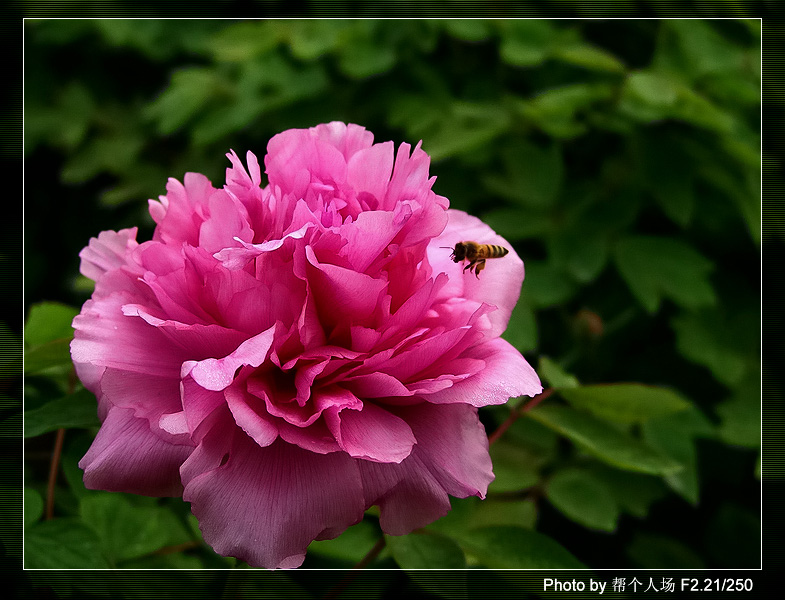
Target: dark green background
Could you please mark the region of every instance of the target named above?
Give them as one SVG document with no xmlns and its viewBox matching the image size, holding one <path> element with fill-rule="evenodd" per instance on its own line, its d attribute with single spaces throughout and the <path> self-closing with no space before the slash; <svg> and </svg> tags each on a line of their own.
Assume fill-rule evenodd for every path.
<svg viewBox="0 0 785 600">
<path fill-rule="evenodd" d="M 418 142 L 433 158 L 434 190 L 503 234 L 526 262 L 527 277 L 506 338 L 522 351 L 555 393 L 511 428 L 492 448 L 497 479 L 484 503 L 455 500 L 453 513 L 421 534 L 391 539 L 371 567 L 634 568 L 754 568 L 760 566 L 761 246 L 781 243 L 781 229 L 761 227 L 761 21 L 757 20 L 504 20 L 28 20 L 25 24 L 25 314 L 32 317 L 26 333 L 26 565 L 34 568 L 241 568 L 204 547 L 183 502 L 84 491 L 76 463 L 94 435 L 93 399 L 68 380 L 67 323 L 91 290 L 78 275 L 78 251 L 99 231 L 139 225 L 141 241 L 153 232 L 146 201 L 164 192 L 166 179 L 197 170 L 222 185 L 228 149 L 264 156 L 267 139 L 279 131 L 338 119 L 363 124 L 381 141 Z M 413 594 L 459 597 L 491 586 L 519 591 L 526 588 L 502 574 L 485 573 L 483 583 L 399 576 L 362 579 L 377 598 L 405 586 Z M 312 546 L 304 567 L 351 567 L 380 539 L 374 517 L 339 538 Z M 215 573 L 205 589 L 254 598 L 268 585 L 289 587 L 291 597 L 320 596 L 341 579 L 317 586 L 299 574 L 268 580 Z M 53 520 L 41 516 L 54 429 L 67 428 Z M 66 595 L 90 585 L 30 572 L 28 584 Z M 727 3 L 722 13 L 695 2 L 699 17 L 759 15 L 743 3 Z M 618 14 L 660 15 L 661 3 L 617 3 Z M 316 15 L 330 7 L 364 17 L 363 5 L 312 2 L 301 7 Z M 489 433 L 509 416 L 510 406 L 480 411 Z M 544 3 L 568 18 L 589 14 L 578 3 Z M 12 532 L 2 539 L 10 558 L 21 554 Z M 110 593 L 126 588 L 120 577 Z M 183 543 L 184 551 L 161 553 Z"/>
</svg>

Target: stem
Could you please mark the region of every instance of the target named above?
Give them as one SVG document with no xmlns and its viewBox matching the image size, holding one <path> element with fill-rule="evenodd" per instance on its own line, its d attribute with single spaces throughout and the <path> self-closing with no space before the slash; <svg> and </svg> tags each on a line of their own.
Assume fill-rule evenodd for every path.
<svg viewBox="0 0 785 600">
<path fill-rule="evenodd" d="M 65 432 L 65 428 L 59 428 L 57 432 L 54 447 L 52 452 L 47 489 L 45 520 L 51 520 L 54 515 L 54 502 L 55 490 L 64 440 Z M 76 388 L 77 378 L 75 368 L 71 368 L 68 379 L 68 395 L 73 394 Z"/>
<path fill-rule="evenodd" d="M 367 553 L 365 557 L 358 562 L 354 567 L 354 569 L 360 569 L 364 568 L 374 560 L 375 560 L 384 548 L 385 546 L 385 540 L 383 536 L 377 542 L 371 550 Z"/>
<path fill-rule="evenodd" d="M 46 520 L 52 519 L 54 515 L 54 499 L 55 489 L 59 468 L 59 464 L 62 451 L 65 433 L 65 428 L 60 428 L 57 432 L 54 447 L 50 464 L 50 468 L 48 481 L 46 503 Z"/>
<path fill-rule="evenodd" d="M 381 552 L 385 546 L 385 541 L 383 536 L 366 555 L 352 568 L 356 571 L 349 574 L 340 581 L 323 596 L 321 600 L 332 600 L 340 595 L 350 583 L 360 575 L 356 570 L 362 569 L 372 562 Z"/>
<path fill-rule="evenodd" d="M 549 388 L 532 398 L 529 402 L 523 403 L 509 414 L 508 418 L 489 436 L 489 445 L 497 441 L 519 417 L 536 406 L 553 393 L 553 389 Z"/>
<path fill-rule="evenodd" d="M 176 553 L 200 547 L 200 543 L 195 541 L 189 541 L 181 544 L 166 546 L 159 549 L 152 554 L 156 555 L 164 555 Z"/>
</svg>

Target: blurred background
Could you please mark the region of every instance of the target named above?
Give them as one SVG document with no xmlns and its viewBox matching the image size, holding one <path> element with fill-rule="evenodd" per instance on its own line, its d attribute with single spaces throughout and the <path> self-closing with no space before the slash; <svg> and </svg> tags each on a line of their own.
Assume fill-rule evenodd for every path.
<svg viewBox="0 0 785 600">
<path fill-rule="evenodd" d="M 146 201 L 164 193 L 167 179 L 195 170 L 222 186 L 230 149 L 263 157 L 268 139 L 282 130 L 336 120 L 362 124 L 380 141 L 419 142 L 431 157 L 436 190 L 456 207 L 480 217 L 513 245 L 527 266 L 521 298 L 505 335 L 537 369 L 551 395 L 532 411 L 520 411 L 520 401 L 480 412 L 489 434 L 512 417 L 519 417 L 490 447 L 497 476 L 486 501 L 454 500 L 452 513 L 423 532 L 390 539 L 369 566 L 383 568 L 752 568 L 760 566 L 761 438 L 761 20 L 735 18 L 614 20 L 547 19 L 281 20 L 27 20 L 24 25 L 25 246 L 24 250 L 25 334 L 25 564 L 29 567 L 209 568 L 239 565 L 215 555 L 201 541 L 186 503 L 85 491 L 76 464 L 95 433 L 94 399 L 73 383 L 66 353 L 71 319 L 91 293 L 91 282 L 78 275 L 78 252 L 101 230 L 140 226 L 140 242 L 153 232 Z M 313 543 L 304 568 L 352 567 L 382 538 L 371 514 L 337 540 Z M 52 449 L 59 439 L 64 443 L 55 487 L 48 483 Z M 443 592 L 405 580 L 426 597 Z"/>
</svg>

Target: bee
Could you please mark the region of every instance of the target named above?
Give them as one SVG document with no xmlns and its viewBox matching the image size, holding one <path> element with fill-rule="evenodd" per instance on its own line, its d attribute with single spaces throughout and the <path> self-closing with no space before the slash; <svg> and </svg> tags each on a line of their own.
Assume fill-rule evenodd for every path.
<svg viewBox="0 0 785 600">
<path fill-rule="evenodd" d="M 450 258 L 456 263 L 466 260 L 470 261 L 463 270 L 473 271 L 479 280 L 479 274 L 485 267 L 486 259 L 497 258 L 503 257 L 509 253 L 508 249 L 502 246 L 490 244 L 481 244 L 471 241 L 463 241 L 456 244 L 452 251 Z"/>
</svg>

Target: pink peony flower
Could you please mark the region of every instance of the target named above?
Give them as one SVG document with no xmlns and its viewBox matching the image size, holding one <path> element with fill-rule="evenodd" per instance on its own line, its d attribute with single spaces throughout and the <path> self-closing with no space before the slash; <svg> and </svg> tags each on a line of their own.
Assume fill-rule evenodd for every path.
<svg viewBox="0 0 785 600">
<path fill-rule="evenodd" d="M 373 144 L 373 135 L 360 126 L 334 122 L 305 130 L 287 130 L 270 140 L 264 163 L 270 184 L 261 188 L 261 169 L 254 154 L 247 153 L 247 169 L 233 152 L 224 187 L 217 190 L 203 174 L 186 173 L 183 184 L 170 178 L 166 195 L 149 204 L 156 227 L 152 241 L 137 243 L 135 229 L 102 232 L 81 252 L 81 272 L 96 282 L 95 292 L 74 321 L 73 359 L 80 379 L 97 397 L 102 427 L 80 464 L 87 487 L 157 496 L 180 496 L 190 503 L 207 542 L 218 552 L 267 568 L 300 566 L 310 541 L 332 538 L 362 519 L 365 509 L 379 504 L 381 529 L 392 535 L 403 535 L 448 513 L 450 497 L 484 496 L 493 476 L 486 435 L 476 408 L 542 391 L 537 375 L 517 350 L 500 338 L 519 295 L 524 273 L 523 262 L 504 240 L 476 218 L 448 208 L 448 199 L 433 193 L 427 153 L 403 143 L 394 158 L 393 142 Z M 479 278 L 450 260 L 450 248 L 464 239 L 510 247 L 507 257 L 490 260 Z"/>
</svg>

